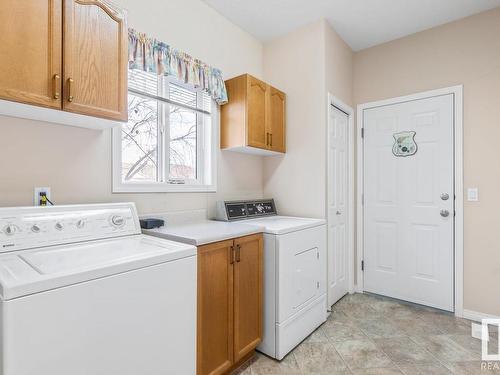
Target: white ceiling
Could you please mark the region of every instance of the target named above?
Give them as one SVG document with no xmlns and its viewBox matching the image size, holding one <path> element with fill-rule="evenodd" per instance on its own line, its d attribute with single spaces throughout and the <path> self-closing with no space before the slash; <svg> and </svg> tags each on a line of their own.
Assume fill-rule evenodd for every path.
<svg viewBox="0 0 500 375">
<path fill-rule="evenodd" d="M 477 13 L 500 6 L 500 0 L 202 0 L 237 25 L 262 41 L 266 41 L 287 33 L 301 26 L 322 18 L 326 18 L 344 40 L 350 45 L 353 50 L 359 50 L 389 41 Z"/>
</svg>

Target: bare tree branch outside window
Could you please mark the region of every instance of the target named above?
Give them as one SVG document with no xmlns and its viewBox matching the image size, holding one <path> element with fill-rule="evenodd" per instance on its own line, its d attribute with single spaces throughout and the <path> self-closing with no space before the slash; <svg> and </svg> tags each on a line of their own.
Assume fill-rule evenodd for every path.
<svg viewBox="0 0 500 375">
<path fill-rule="evenodd" d="M 165 176 L 165 180 L 194 180 L 198 179 L 197 172 L 198 148 L 200 119 L 202 115 L 193 110 L 173 105 L 162 103 L 152 98 L 147 98 L 129 93 L 128 105 L 129 113 L 129 122 L 122 127 L 122 181 L 127 182 L 160 182 L 160 173 Z M 137 90 L 154 95 L 159 96 L 162 88 L 167 91 L 169 99 L 190 107 L 210 110 L 210 98 L 206 95 L 170 82 L 150 73 L 139 71 L 129 71 L 129 84 Z M 159 172 L 160 161 L 164 154 L 168 155 L 163 170 Z"/>
<path fill-rule="evenodd" d="M 129 122 L 122 129 L 122 172 L 124 181 L 142 180 L 153 181 L 157 181 L 158 137 L 158 105 L 154 100 L 146 99 L 129 94 Z"/>
</svg>

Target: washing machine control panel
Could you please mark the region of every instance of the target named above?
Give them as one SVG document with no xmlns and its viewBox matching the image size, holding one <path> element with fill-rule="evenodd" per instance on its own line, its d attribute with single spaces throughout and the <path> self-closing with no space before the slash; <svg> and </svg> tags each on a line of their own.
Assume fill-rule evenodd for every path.
<svg viewBox="0 0 500 375">
<path fill-rule="evenodd" d="M 231 221 L 254 218 L 257 217 L 277 215 L 275 204 L 273 198 L 268 200 L 238 201 L 227 201 L 218 203 L 217 212 L 217 220 L 227 221 Z"/>
<path fill-rule="evenodd" d="M 141 233 L 136 210 L 133 204 L 126 203 L 122 204 L 108 204 L 65 206 L 6 208 L 0 208 L 0 252 L 5 252 L 47 246 L 51 246 L 77 242 L 108 238 Z"/>
</svg>

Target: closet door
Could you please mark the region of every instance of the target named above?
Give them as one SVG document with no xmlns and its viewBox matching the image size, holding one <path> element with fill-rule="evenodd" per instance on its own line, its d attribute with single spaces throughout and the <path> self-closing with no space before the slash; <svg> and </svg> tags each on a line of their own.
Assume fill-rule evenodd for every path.
<svg viewBox="0 0 500 375">
<path fill-rule="evenodd" d="M 127 51 L 128 47 L 126 22 L 123 14 L 103 0 L 65 0 L 64 41 L 64 93 L 63 106 L 64 110 L 96 117 L 127 121 Z"/>
<path fill-rule="evenodd" d="M 54 108 L 61 108 L 61 95 L 62 7 L 62 0 L 38 0 L 34 1 L 20 0 L 2 0 L 0 8 L 0 28 L 2 55 L 0 62 L 0 99 L 8 100 Z"/>
</svg>

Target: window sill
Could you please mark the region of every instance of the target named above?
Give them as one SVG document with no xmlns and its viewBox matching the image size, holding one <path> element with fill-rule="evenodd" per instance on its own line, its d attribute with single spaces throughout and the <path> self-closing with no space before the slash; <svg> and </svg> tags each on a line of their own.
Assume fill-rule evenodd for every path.
<svg viewBox="0 0 500 375">
<path fill-rule="evenodd" d="M 113 193 L 198 193 L 203 192 L 208 193 L 217 191 L 216 185 L 187 185 L 165 184 L 138 184 L 134 183 L 126 184 L 120 183 L 120 184 L 113 186 Z"/>
</svg>

